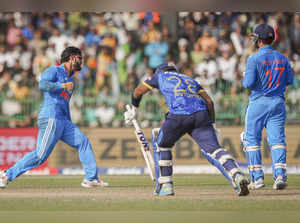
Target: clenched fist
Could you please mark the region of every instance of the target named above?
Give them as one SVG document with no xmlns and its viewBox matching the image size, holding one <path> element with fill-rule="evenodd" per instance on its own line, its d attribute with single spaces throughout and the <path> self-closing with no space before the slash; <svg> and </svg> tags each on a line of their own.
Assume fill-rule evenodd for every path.
<svg viewBox="0 0 300 223">
<path fill-rule="evenodd" d="M 73 82 L 65 82 L 67 83 L 62 83 L 62 87 L 67 90 L 70 91 L 72 91 L 74 87 L 74 86 Z"/>
</svg>

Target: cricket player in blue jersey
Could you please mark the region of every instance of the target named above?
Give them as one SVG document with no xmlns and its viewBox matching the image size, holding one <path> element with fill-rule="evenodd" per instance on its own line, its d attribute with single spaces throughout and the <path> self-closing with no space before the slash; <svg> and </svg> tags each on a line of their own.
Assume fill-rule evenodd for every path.
<svg viewBox="0 0 300 223">
<path fill-rule="evenodd" d="M 159 131 L 154 131 L 152 140 L 153 144 L 156 178 L 157 184 L 154 193 L 156 195 L 174 195 L 173 174 L 173 166 L 171 149 L 180 137 L 187 133 L 194 139 L 201 148 L 201 153 L 212 163 L 234 182 L 239 196 L 246 196 L 249 192 L 247 185 L 249 184 L 248 180 L 241 171 L 237 165 L 235 159 L 225 150 L 219 144 L 213 124 L 215 120 L 214 106 L 212 100 L 198 83 L 194 79 L 187 75 L 178 72 L 176 66 L 172 63 L 163 63 L 155 71 L 155 73 L 144 82 L 139 85 L 133 92 L 131 109 L 124 114 L 126 124 L 130 124 L 132 120 L 136 118 L 137 109 L 144 94 L 154 88 L 158 88 L 164 97 L 169 108 L 169 112 L 166 116 L 165 121 Z"/>
<path fill-rule="evenodd" d="M 286 117 L 285 100 L 284 95 L 287 85 L 293 84 L 293 73 L 289 62 L 287 58 L 272 48 L 271 45 L 275 37 L 274 29 L 270 26 L 265 24 L 259 24 L 256 28 L 253 34 L 254 39 L 258 52 L 247 59 L 245 75 L 242 81 L 243 87 L 251 89 L 251 94 L 249 98 L 249 103 L 246 110 L 245 125 L 245 130 L 241 135 L 241 139 L 243 143 L 249 170 L 251 182 L 248 189 L 258 189 L 264 186 L 264 175 L 262 167 L 261 152 L 262 129 L 266 127 L 267 138 L 271 151 L 272 164 L 274 184 L 272 189 L 283 189 L 287 186 L 286 159 L 285 124 Z"/>
<path fill-rule="evenodd" d="M 9 169 L 0 173 L 0 187 L 4 188 L 10 182 L 25 172 L 41 165 L 49 157 L 59 139 L 67 144 L 77 149 L 81 163 L 85 172 L 85 177 L 81 185 L 87 188 L 97 186 L 107 186 L 109 184 L 98 179 L 97 165 L 91 145 L 88 139 L 71 120 L 69 107 L 69 103 L 74 87 L 74 80 L 72 77 L 75 71 L 81 71 L 82 57 L 81 50 L 75 47 L 68 47 L 61 53 L 61 65 L 57 66 L 52 66 L 46 69 L 42 74 L 39 83 L 39 88 L 44 94 L 43 106 L 41 106 L 38 118 L 38 126 L 39 130 L 36 148 L 35 150 L 27 154 L 13 166 Z"/>
</svg>

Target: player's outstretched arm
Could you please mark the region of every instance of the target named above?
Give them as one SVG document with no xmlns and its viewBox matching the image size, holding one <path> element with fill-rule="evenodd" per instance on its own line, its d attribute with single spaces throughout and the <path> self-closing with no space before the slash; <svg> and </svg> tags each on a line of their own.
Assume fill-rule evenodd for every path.
<svg viewBox="0 0 300 223">
<path fill-rule="evenodd" d="M 205 90 L 200 90 L 199 93 L 200 96 L 204 99 L 206 103 L 209 116 L 212 122 L 215 123 L 215 115 L 214 104 L 212 100 L 208 94 L 207 94 Z"/>
</svg>

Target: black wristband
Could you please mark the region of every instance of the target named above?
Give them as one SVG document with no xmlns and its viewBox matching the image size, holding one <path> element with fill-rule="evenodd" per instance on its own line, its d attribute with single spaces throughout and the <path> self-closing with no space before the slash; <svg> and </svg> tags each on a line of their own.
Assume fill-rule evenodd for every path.
<svg viewBox="0 0 300 223">
<path fill-rule="evenodd" d="M 134 97 L 132 93 L 131 101 L 132 105 L 136 107 L 139 107 L 140 102 L 142 98 L 142 96 L 140 96 L 137 98 Z"/>
</svg>

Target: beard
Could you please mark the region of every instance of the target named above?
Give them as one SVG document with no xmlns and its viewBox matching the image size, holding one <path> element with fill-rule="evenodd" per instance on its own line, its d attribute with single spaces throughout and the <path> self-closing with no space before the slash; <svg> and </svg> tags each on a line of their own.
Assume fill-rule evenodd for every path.
<svg viewBox="0 0 300 223">
<path fill-rule="evenodd" d="M 81 64 L 79 63 L 75 63 L 74 66 L 74 71 L 80 71 L 81 69 Z"/>
</svg>

